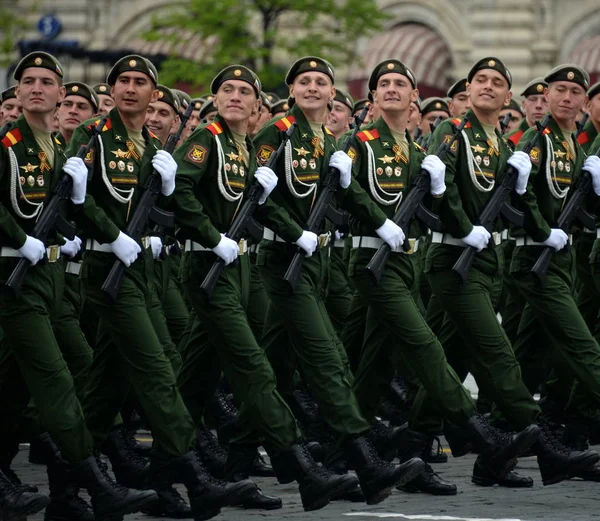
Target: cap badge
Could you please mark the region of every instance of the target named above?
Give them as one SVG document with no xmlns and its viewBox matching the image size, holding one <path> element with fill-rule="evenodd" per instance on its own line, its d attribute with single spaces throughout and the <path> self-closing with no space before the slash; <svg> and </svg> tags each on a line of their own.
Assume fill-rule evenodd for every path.
<svg viewBox="0 0 600 521">
<path fill-rule="evenodd" d="M 394 69 L 395 66 L 394 63 L 388 63 L 387 65 L 387 69 L 392 70 L 390 69 Z"/>
<path fill-rule="evenodd" d="M 538 84 L 536 88 L 537 92 L 543 92 L 544 88 L 545 87 L 541 84 Z"/>
<path fill-rule="evenodd" d="M 574 72 L 570 71 L 569 71 L 567 75 L 567 79 L 569 80 L 573 80 L 575 76 Z"/>
<path fill-rule="evenodd" d="M 234 76 L 238 77 L 242 75 L 242 71 L 240 69 L 236 69 L 236 71 L 235 69 L 233 73 L 234 75 Z"/>
<path fill-rule="evenodd" d="M 200 102 L 196 102 L 194 106 L 195 110 L 200 110 L 202 104 Z"/>
<path fill-rule="evenodd" d="M 101 92 L 105 92 L 107 90 L 106 86 L 102 85 L 99 88 L 99 89 Z"/>
<path fill-rule="evenodd" d="M 35 57 L 34 63 L 37 67 L 38 66 L 42 64 L 42 58 L 38 57 L 36 59 Z"/>
<path fill-rule="evenodd" d="M 440 102 L 436 102 L 435 107 L 435 108 L 440 109 L 442 106 Z"/>
<path fill-rule="evenodd" d="M 164 93 L 163 91 L 159 91 L 158 96 L 159 99 L 164 97 Z"/>
<path fill-rule="evenodd" d="M 496 63 L 495 60 L 489 60 L 488 62 L 488 66 L 493 67 L 497 64 Z"/>
<path fill-rule="evenodd" d="M 313 60 L 314 61 L 310 61 L 309 66 L 313 68 L 317 67 L 317 62 Z"/>
<path fill-rule="evenodd" d="M 131 67 L 135 67 L 137 65 L 137 61 L 133 59 L 129 61 L 129 66 Z"/>
<path fill-rule="evenodd" d="M 78 92 L 79 88 L 79 86 L 75 85 L 73 87 L 72 85 L 71 91 L 74 92 Z"/>
</svg>

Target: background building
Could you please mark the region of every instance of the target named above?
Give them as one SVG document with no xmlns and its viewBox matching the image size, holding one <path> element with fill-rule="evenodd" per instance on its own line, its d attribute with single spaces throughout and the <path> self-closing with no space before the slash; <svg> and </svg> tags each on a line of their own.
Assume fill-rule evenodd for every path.
<svg viewBox="0 0 600 521">
<path fill-rule="evenodd" d="M 600 10 L 598 0 L 381 0 L 377 3 L 387 17 L 383 31 L 370 38 L 357 41 L 356 46 L 363 60 L 359 63 L 337 65 L 341 85 L 346 84 L 354 97 L 365 97 L 367 76 L 378 61 L 391 57 L 400 59 L 413 69 L 418 79 L 422 97 L 442 95 L 455 80 L 466 75 L 472 64 L 481 57 L 494 55 L 504 60 L 513 74 L 515 93 L 532 78 L 544 74 L 559 62 L 574 62 L 587 69 L 594 82 L 600 80 Z M 2 9 L 15 9 L 27 19 L 29 28 L 13 58 L 17 60 L 23 54 L 39 47 L 41 41 L 60 58 L 65 66 L 67 79 L 94 83 L 103 80 L 111 63 L 127 52 L 134 51 L 151 56 L 157 65 L 171 53 L 194 59 L 201 67 L 214 42 L 207 42 L 187 33 L 176 44 L 169 40 L 145 41 L 139 35 L 149 27 L 152 17 L 187 2 L 156 0 L 20 0 Z M 10 82 L 10 65 L 0 76 L 0 88 Z"/>
</svg>

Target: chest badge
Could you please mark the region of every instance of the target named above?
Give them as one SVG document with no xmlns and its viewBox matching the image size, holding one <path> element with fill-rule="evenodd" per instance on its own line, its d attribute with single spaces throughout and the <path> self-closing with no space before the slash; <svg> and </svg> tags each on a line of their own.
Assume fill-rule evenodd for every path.
<svg viewBox="0 0 600 521">
<path fill-rule="evenodd" d="M 394 158 L 395 157 L 389 156 L 387 154 L 382 157 L 381 157 L 377 159 L 381 161 L 385 164 L 393 163 L 392 162 Z"/>
<path fill-rule="evenodd" d="M 302 147 L 298 148 L 294 148 L 294 149 L 299 156 L 302 157 L 303 157 L 309 154 L 310 152 Z"/>
<path fill-rule="evenodd" d="M 27 163 L 27 165 L 19 167 L 27 173 L 31 173 L 35 171 L 39 166 L 40 165 L 32 165 L 31 163 Z"/>
<path fill-rule="evenodd" d="M 471 149 L 472 148 L 474 153 L 479 154 L 483 153 L 485 149 L 481 145 L 477 144 L 475 145 L 471 145 Z"/>
</svg>

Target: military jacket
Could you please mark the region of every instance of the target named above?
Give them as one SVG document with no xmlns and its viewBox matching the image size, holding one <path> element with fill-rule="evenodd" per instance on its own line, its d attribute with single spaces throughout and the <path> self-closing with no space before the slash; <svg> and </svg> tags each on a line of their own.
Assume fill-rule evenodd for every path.
<svg viewBox="0 0 600 521">
<path fill-rule="evenodd" d="M 532 168 L 526 192 L 520 199 L 520 208 L 525 212 L 525 222 L 524 229 L 513 227 L 511 234 L 515 236 L 529 235 L 534 241 L 542 242 L 549 237 L 551 227 L 556 225 L 556 221 L 564 205 L 570 189 L 579 177 L 585 156 L 580 146 L 572 138 L 570 143 L 566 142 L 562 132 L 555 120 L 552 120 L 544 131 L 541 141 L 531 150 L 529 155 L 532 163 Z M 516 149 L 521 150 L 537 130 L 533 127 L 525 133 Z"/>
<path fill-rule="evenodd" d="M 530 128 L 525 118 L 521 120 L 521 121 L 516 129 L 505 136 L 507 142 L 511 149 L 514 150 L 518 144 L 525 132 Z"/>
<path fill-rule="evenodd" d="M 130 218 L 133 214 L 148 178 L 153 170 L 151 161 L 157 150 L 162 148 L 160 140 L 144 126 L 142 132 L 146 144 L 145 153 L 141 156 L 128 136 L 127 130 L 121 119 L 116 106 L 109 113 L 105 124 L 94 147 L 84 159 L 89 168 L 89 173 L 86 198 L 77 220 L 85 237 L 94 239 L 101 243 L 109 243 L 117 239 L 120 231 L 125 229 Z M 91 137 L 93 126 L 100 120 L 97 118 L 86 121 L 75 130 L 67 149 L 67 156 L 75 156 L 82 145 L 86 145 Z"/>
<path fill-rule="evenodd" d="M 368 204 L 376 204 L 386 217 L 392 219 L 403 199 L 407 195 L 419 172 L 424 155 L 423 149 L 414 142 L 409 132 L 406 132 L 409 148 L 409 157 L 405 157 L 397 144 L 385 120 L 381 116 L 376 122 L 359 132 L 355 138 L 348 152 L 353 161 L 353 175 L 364 192 L 371 200 Z M 355 213 L 352 217 L 350 223 L 351 232 L 353 236 L 369 236 L 378 237 L 373 226 L 362 222 Z M 420 237 L 423 233 L 422 226 L 414 219 L 410 231 L 404 230 L 408 237 Z"/>
<path fill-rule="evenodd" d="M 295 122 L 297 127 L 286 146 L 285 153 L 278 158 L 274 170 L 279 179 L 277 187 L 271 194 L 271 199 L 277 206 L 281 215 L 270 215 L 270 223 L 264 223 L 288 242 L 294 242 L 300 237 L 308 219 L 313 205 L 319 193 L 319 189 L 329 170 L 329 160 L 331 155 L 337 148 L 335 137 L 324 127 L 325 144 L 319 144 L 305 116 L 298 106 L 294 105 L 286 115 L 267 124 L 257 135 L 254 140 L 259 164 L 265 164 L 281 142 L 285 131 Z M 385 220 L 385 215 L 373 204 L 354 179 L 346 190 L 339 189 L 336 195 L 338 201 L 344 200 L 344 208 L 362 221 L 368 223 L 371 228 L 378 228 Z M 286 213 L 290 217 L 282 218 Z"/>
<path fill-rule="evenodd" d="M 589 155 L 590 153 L 594 153 L 598 150 L 598 146 L 592 147 L 592 144 L 598 135 L 598 133 L 592 121 L 590 119 L 584 127 L 582 131 L 577 138 L 579 144 L 586 155 Z"/>
<path fill-rule="evenodd" d="M 54 166 L 51 167 L 45 152 L 41 150 L 25 117 L 21 116 L 13 125 L 0 143 L 0 245 L 15 248 L 22 247 L 26 239 L 26 235 L 30 234 L 39 216 L 50 199 L 53 190 L 63 174 L 62 167 L 66 158 L 64 154 L 64 145 L 57 136 L 53 138 L 54 152 Z M 56 242 L 51 238 L 49 244 Z"/>
</svg>

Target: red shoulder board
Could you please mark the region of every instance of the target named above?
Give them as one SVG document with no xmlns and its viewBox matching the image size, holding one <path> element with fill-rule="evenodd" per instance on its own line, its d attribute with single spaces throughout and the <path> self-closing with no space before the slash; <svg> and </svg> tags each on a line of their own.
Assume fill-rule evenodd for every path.
<svg viewBox="0 0 600 521">
<path fill-rule="evenodd" d="M 361 142 L 365 142 L 370 141 L 376 139 L 380 137 L 377 129 L 368 129 L 370 130 L 365 130 L 358 133 L 357 136 Z"/>
<path fill-rule="evenodd" d="M 112 122 L 110 118 L 108 118 L 105 123 L 104 127 L 101 129 L 101 133 L 109 130 L 112 129 Z M 97 125 L 100 121 L 100 119 L 97 119 L 94 123 L 88 126 L 88 129 L 91 131 L 93 127 Z"/>
<path fill-rule="evenodd" d="M 583 145 L 587 143 L 589 141 L 589 137 L 587 133 L 587 131 L 584 131 L 578 136 L 577 140 L 579 144 L 579 145 Z"/>
<path fill-rule="evenodd" d="M 288 130 L 295 121 L 295 117 L 290 115 L 291 116 L 285 116 L 276 122 L 275 125 L 279 130 L 284 131 L 284 132 Z"/>
<path fill-rule="evenodd" d="M 223 129 L 221 125 L 217 122 L 213 122 L 206 127 L 209 132 L 215 136 L 219 134 L 223 133 Z"/>
<path fill-rule="evenodd" d="M 509 137 L 508 140 L 509 141 L 515 146 L 520 142 L 520 140 L 524 133 L 522 130 L 519 130 Z"/>
<path fill-rule="evenodd" d="M 462 119 L 456 118 L 449 121 L 456 127 L 461 123 Z M 465 128 L 470 128 L 471 126 L 470 122 L 467 122 L 464 127 Z"/>
<path fill-rule="evenodd" d="M 548 127 L 547 127 L 543 130 L 542 134 L 545 135 L 549 134 L 551 133 L 551 129 Z"/>
<path fill-rule="evenodd" d="M 18 128 L 15 128 L 7 133 L 2 140 L 2 144 L 7 148 L 11 147 L 22 140 L 21 134 Z"/>
</svg>

